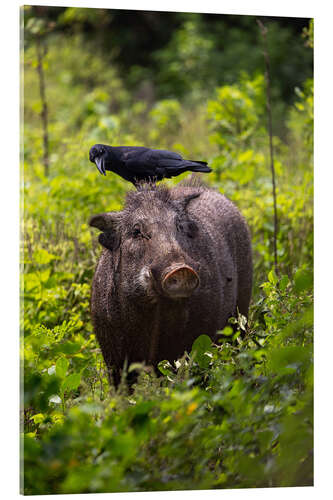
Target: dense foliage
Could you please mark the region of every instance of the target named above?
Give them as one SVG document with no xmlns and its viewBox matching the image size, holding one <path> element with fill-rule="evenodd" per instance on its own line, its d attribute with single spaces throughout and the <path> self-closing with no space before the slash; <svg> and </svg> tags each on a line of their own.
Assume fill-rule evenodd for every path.
<svg viewBox="0 0 333 500">
<path fill-rule="evenodd" d="M 24 221 L 22 228 L 22 373 L 23 377 L 22 430 L 23 449 L 22 490 L 27 494 L 35 494 L 290 486 L 313 484 L 313 279 L 313 169 L 312 165 L 313 83 L 309 77 L 295 91 L 293 102 L 286 104 L 282 89 L 275 93 L 277 109 L 283 109 L 283 136 L 274 136 L 278 215 L 278 276 L 273 267 L 273 205 L 266 118 L 265 82 L 261 66 L 252 72 L 247 63 L 246 39 L 239 53 L 237 71 L 222 85 L 213 70 L 214 39 L 203 30 L 199 39 L 196 30 L 201 18 L 189 16 L 174 28 L 171 38 L 159 47 L 161 70 L 157 76 L 157 84 L 183 88 L 159 99 L 149 94 L 142 97 L 130 91 L 117 62 L 106 64 L 102 53 L 83 29 L 82 9 L 62 9 L 62 21 L 73 27 L 67 35 L 29 14 L 26 20 L 26 42 L 24 50 L 24 140 L 22 168 Z M 117 392 L 108 383 L 103 360 L 91 327 L 89 308 L 90 286 L 100 248 L 87 222 L 90 216 L 102 211 L 120 209 L 129 186 L 116 175 L 100 176 L 87 157 L 89 147 L 97 141 L 115 145 L 145 145 L 176 150 L 185 156 L 206 159 L 215 171 L 204 179 L 234 201 L 248 220 L 252 232 L 255 270 L 253 297 L 248 325 L 243 317 L 233 319 L 238 331 L 227 326 L 214 346 L 203 331 L 190 352 L 173 363 L 161 362 L 159 378 L 148 367 L 136 366 L 141 375 L 130 393 L 124 382 Z M 43 61 L 49 124 L 50 170 L 45 176 L 36 38 L 40 34 L 47 46 Z M 303 52 L 305 42 L 311 46 L 312 26 L 304 35 L 293 38 L 296 54 Z M 99 11 L 91 10 L 90 25 L 98 22 Z M 212 78 L 209 98 L 205 91 L 206 75 Z M 190 65 L 182 76 L 177 64 Z M 228 37 L 236 36 L 241 46 L 241 37 L 230 29 Z M 277 41 L 273 53 L 285 50 Z M 131 66 L 130 75 L 145 68 Z M 273 33 L 279 35 L 279 24 L 274 24 Z M 195 64 L 205 69 L 199 76 Z M 173 76 L 183 79 L 173 84 Z M 238 67 L 248 70 L 239 75 Z M 179 178 L 167 182 L 172 186 Z"/>
</svg>

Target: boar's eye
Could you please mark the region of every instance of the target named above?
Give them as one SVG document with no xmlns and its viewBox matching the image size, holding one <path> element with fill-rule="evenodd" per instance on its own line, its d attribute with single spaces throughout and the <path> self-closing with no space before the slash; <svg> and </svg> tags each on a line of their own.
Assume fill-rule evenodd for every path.
<svg viewBox="0 0 333 500">
<path fill-rule="evenodd" d="M 132 232 L 132 236 L 135 238 L 137 238 L 142 235 L 140 226 L 139 224 L 135 224 L 133 227 Z"/>
<path fill-rule="evenodd" d="M 130 233 L 131 237 L 135 239 L 140 238 L 149 240 L 150 238 L 151 240 L 151 234 L 146 232 L 145 228 L 139 223 L 136 223 L 132 228 Z"/>
</svg>

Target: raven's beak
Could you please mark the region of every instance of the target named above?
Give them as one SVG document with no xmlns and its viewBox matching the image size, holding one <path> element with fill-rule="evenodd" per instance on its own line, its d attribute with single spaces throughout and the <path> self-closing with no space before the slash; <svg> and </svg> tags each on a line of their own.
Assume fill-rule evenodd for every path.
<svg viewBox="0 0 333 500">
<path fill-rule="evenodd" d="M 106 175 L 105 170 L 104 163 L 102 159 L 100 158 L 96 158 L 95 161 L 95 163 L 99 171 L 102 175 Z"/>
</svg>

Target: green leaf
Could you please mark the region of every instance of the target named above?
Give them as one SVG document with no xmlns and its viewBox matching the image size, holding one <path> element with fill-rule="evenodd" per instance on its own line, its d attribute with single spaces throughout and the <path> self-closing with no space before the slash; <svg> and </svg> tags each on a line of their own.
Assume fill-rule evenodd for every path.
<svg viewBox="0 0 333 500">
<path fill-rule="evenodd" d="M 49 268 L 37 274 L 39 278 L 41 283 L 45 283 L 47 282 L 49 278 L 51 273 L 51 269 Z"/>
<path fill-rule="evenodd" d="M 234 331 L 232 327 L 230 326 L 226 326 L 223 330 L 218 332 L 220 334 L 224 336 L 229 336 L 233 335 Z"/>
<path fill-rule="evenodd" d="M 276 285 L 278 281 L 278 279 L 274 270 L 272 269 L 268 274 L 268 278 L 269 282 L 273 284 L 274 285 Z"/>
<path fill-rule="evenodd" d="M 40 249 L 35 250 L 33 254 L 33 257 L 35 261 L 39 264 L 47 264 L 51 262 L 53 260 L 61 258 L 60 257 L 50 253 L 46 250 L 42 248 L 38 248 Z"/>
<path fill-rule="evenodd" d="M 66 375 L 69 364 L 68 358 L 62 357 L 58 359 L 56 363 L 56 373 L 59 378 L 64 379 Z"/>
<path fill-rule="evenodd" d="M 63 353 L 68 354 L 73 354 L 77 352 L 81 349 L 82 345 L 78 342 L 74 342 L 68 341 L 59 345 Z"/>
<path fill-rule="evenodd" d="M 286 288 L 289 282 L 289 279 L 287 275 L 283 275 L 285 276 L 282 276 L 279 282 L 279 287 L 281 291 L 285 291 Z"/>
<path fill-rule="evenodd" d="M 209 336 L 205 335 L 200 335 L 194 342 L 192 347 L 191 354 L 192 358 L 196 361 L 201 368 L 208 368 L 210 362 L 210 358 L 206 354 L 206 352 L 209 352 L 211 348 L 212 342 Z"/>
<path fill-rule="evenodd" d="M 168 360 L 164 360 L 158 363 L 158 368 L 161 373 L 166 376 L 170 376 L 174 374 L 172 366 Z"/>
<path fill-rule="evenodd" d="M 61 385 L 63 391 L 69 390 L 76 390 L 80 384 L 81 380 L 81 373 L 74 373 L 65 378 L 62 383 L 62 387 Z"/>
<path fill-rule="evenodd" d="M 241 330 L 246 331 L 246 328 L 247 320 L 246 316 L 242 315 L 243 314 L 238 314 L 238 316 L 237 321 L 239 326 Z"/>
<path fill-rule="evenodd" d="M 45 418 L 45 415 L 41 413 L 39 413 L 35 415 L 30 418 L 34 421 L 35 424 L 39 424 L 43 422 Z"/>
<path fill-rule="evenodd" d="M 303 269 L 301 269 L 296 272 L 294 277 L 295 289 L 298 293 L 302 292 L 306 290 L 310 290 L 313 286 L 313 272 L 309 270 Z"/>
</svg>

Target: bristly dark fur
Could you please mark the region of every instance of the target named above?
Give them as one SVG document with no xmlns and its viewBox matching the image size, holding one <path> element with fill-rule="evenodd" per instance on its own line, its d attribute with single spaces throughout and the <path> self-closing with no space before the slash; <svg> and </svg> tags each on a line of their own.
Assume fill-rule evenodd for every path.
<svg viewBox="0 0 333 500">
<path fill-rule="evenodd" d="M 190 194 L 196 193 L 200 194 L 207 190 L 217 192 L 217 190 L 209 186 L 204 182 L 202 180 L 200 175 L 196 174 L 193 174 L 184 179 L 175 186 L 169 186 L 164 183 L 157 185 L 153 182 L 142 182 L 137 188 L 137 190 L 131 190 L 127 192 L 124 208 L 124 213 L 135 211 L 141 207 L 143 202 L 147 205 L 155 209 L 159 203 L 164 206 L 168 206 L 178 211 L 179 207 L 176 200 L 183 199 L 186 195 L 188 189 Z"/>
<path fill-rule="evenodd" d="M 150 200 L 158 200 L 165 204 L 170 204 L 171 200 L 171 191 L 167 185 L 163 184 L 157 185 L 151 182 L 147 183 L 141 183 L 140 189 L 128 191 L 126 196 L 126 200 L 125 207 L 131 207 L 131 209 L 135 209 L 141 205 L 143 199 Z"/>
<path fill-rule="evenodd" d="M 96 269 L 92 290 L 91 309 L 94 329 L 110 374 L 118 386 L 124 363 L 145 362 L 155 367 L 162 360 L 174 361 L 190 350 L 195 339 L 204 333 L 217 342 L 216 332 L 224 328 L 230 316 L 240 313 L 247 317 L 252 285 L 252 259 L 250 235 L 246 222 L 237 209 L 228 199 L 216 190 L 206 186 L 196 175 L 174 186 L 147 184 L 127 194 L 125 206 L 121 212 L 109 212 L 103 215 L 115 220 L 100 242 L 105 246 Z M 181 266 L 197 274 L 200 284 L 189 297 L 172 298 L 165 293 L 163 285 L 167 273 L 175 272 Z"/>
<path fill-rule="evenodd" d="M 171 190 L 176 188 L 177 186 L 181 187 L 185 187 L 203 189 L 213 189 L 205 183 L 202 179 L 200 175 L 196 174 L 192 174 L 181 181 L 175 186 L 169 186 L 163 183 L 157 185 L 153 182 L 141 182 L 136 190 L 131 190 L 127 192 L 126 199 L 126 205 L 132 205 L 138 198 L 138 193 L 152 194 L 155 199 L 159 199 L 163 202 L 168 203 L 171 199 Z M 138 199 L 142 199 L 141 197 Z"/>
<path fill-rule="evenodd" d="M 198 174 L 193 173 L 193 174 L 180 181 L 178 185 L 182 187 L 188 187 L 199 188 L 210 189 L 210 187 L 203 181 L 201 176 Z"/>
</svg>

